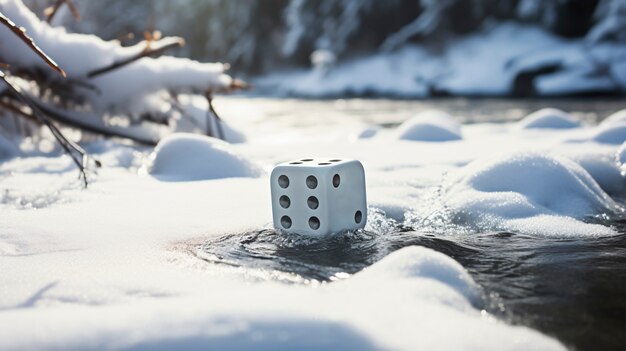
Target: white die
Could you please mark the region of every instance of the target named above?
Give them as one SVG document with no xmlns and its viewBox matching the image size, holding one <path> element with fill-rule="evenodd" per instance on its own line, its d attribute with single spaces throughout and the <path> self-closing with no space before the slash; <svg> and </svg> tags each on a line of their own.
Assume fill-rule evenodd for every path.
<svg viewBox="0 0 626 351">
<path fill-rule="evenodd" d="M 365 227 L 367 216 L 367 209 L 364 168 L 358 160 L 330 159 L 298 159 L 297 160 L 280 164 L 275 167 L 270 176 L 273 219 L 274 227 L 287 232 L 313 236 L 321 236 L 346 230 L 355 230 Z"/>
</svg>

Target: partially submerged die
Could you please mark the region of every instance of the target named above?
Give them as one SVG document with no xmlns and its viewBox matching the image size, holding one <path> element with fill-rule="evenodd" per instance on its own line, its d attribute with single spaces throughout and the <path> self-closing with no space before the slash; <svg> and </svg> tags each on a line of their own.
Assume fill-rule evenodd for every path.
<svg viewBox="0 0 626 351">
<path fill-rule="evenodd" d="M 367 216 L 366 191 L 364 170 L 362 164 L 358 160 L 309 158 L 296 160 L 279 164 L 273 170 L 271 176 L 271 190 L 273 221 L 275 228 L 291 233 L 313 236 L 321 236 L 348 230 L 356 230 L 365 227 Z"/>
</svg>

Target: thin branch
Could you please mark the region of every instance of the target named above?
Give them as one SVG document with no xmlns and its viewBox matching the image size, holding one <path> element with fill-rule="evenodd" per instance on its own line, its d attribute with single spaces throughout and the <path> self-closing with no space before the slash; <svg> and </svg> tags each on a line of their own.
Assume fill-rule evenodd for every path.
<svg viewBox="0 0 626 351">
<path fill-rule="evenodd" d="M 58 110 L 36 101 L 32 101 L 39 109 L 56 121 L 65 125 L 85 131 L 107 137 L 116 137 L 130 140 L 139 144 L 150 146 L 155 146 L 159 140 L 157 139 L 138 136 L 131 133 L 122 128 L 118 129 L 108 128 L 105 126 L 100 126 L 85 122 L 88 118 L 81 118 L 67 115 Z"/>
<path fill-rule="evenodd" d="M 9 82 L 4 73 L 0 71 L 0 79 L 8 86 L 10 91 L 24 104 L 31 108 L 35 117 L 41 121 L 41 123 L 45 124 L 65 151 L 72 159 L 79 169 L 79 178 L 83 178 L 84 186 L 88 187 L 88 182 L 85 169 L 86 169 L 88 161 L 88 154 L 80 146 L 66 138 L 50 120 L 47 116 L 43 114 L 36 104 L 19 91 L 21 90 Z M 79 160 L 75 153 L 81 156 Z"/>
<path fill-rule="evenodd" d="M 213 106 L 213 95 L 210 90 L 206 92 L 205 96 L 207 100 L 208 104 L 207 119 L 207 133 L 209 133 L 209 128 L 211 121 L 211 113 L 215 118 L 216 122 L 216 126 L 217 132 L 215 136 L 220 139 L 225 140 L 223 129 L 221 123 L 221 119 L 215 110 Z"/>
<path fill-rule="evenodd" d="M 50 24 L 61 6 L 65 3 L 68 7 L 73 17 L 78 21 L 80 20 L 80 14 L 77 8 L 74 3 L 70 0 L 57 0 L 54 5 L 49 7 L 44 10 L 44 14 L 46 17 L 46 22 Z"/>
<path fill-rule="evenodd" d="M 44 14 L 46 17 L 46 21 L 49 25 L 56 14 L 58 10 L 62 5 L 65 1 L 66 0 L 57 0 L 54 5 L 53 5 L 49 7 L 44 10 Z"/>
<path fill-rule="evenodd" d="M 26 33 L 24 27 L 19 27 L 13 22 L 0 12 L 0 22 L 8 28 L 24 42 L 28 46 L 43 60 L 54 70 L 56 71 L 64 77 L 66 77 L 66 73 L 58 66 L 56 62 L 43 52 Z"/>
<path fill-rule="evenodd" d="M 23 117 L 33 122 L 41 124 L 41 121 L 31 114 L 16 106 L 12 103 L 0 100 L 0 107 L 1 107 L 6 110 L 10 111 Z"/>
<path fill-rule="evenodd" d="M 144 57 L 153 56 L 157 56 L 170 49 L 184 46 L 185 42 L 181 37 L 175 41 L 156 48 L 151 48 L 149 40 L 145 49 L 141 52 L 135 55 L 120 61 L 115 62 L 108 66 L 91 71 L 87 75 L 88 78 L 93 78 L 98 76 L 120 68 L 138 60 Z"/>
</svg>

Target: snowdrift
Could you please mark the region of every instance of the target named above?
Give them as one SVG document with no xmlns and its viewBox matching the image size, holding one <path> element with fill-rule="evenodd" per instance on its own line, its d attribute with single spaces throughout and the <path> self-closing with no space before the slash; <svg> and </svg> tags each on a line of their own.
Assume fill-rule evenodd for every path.
<svg viewBox="0 0 626 351">
<path fill-rule="evenodd" d="M 449 141 L 462 139 L 461 132 L 461 128 L 458 122 L 444 112 L 435 110 L 425 111 L 408 120 L 400 125 L 397 129 L 397 138 L 402 140 L 425 141 L 430 141 L 434 142 L 441 141 Z"/>
<path fill-rule="evenodd" d="M 580 122 L 576 120 L 563 111 L 551 108 L 546 108 L 534 112 L 528 115 L 518 122 L 518 127 L 521 129 L 560 129 L 575 128 L 580 126 Z"/>
<path fill-rule="evenodd" d="M 179 133 L 168 136 L 161 140 L 150 157 L 149 173 L 161 180 L 176 181 L 183 181 L 237 177 L 257 177 L 262 173 L 259 167 L 231 149 L 228 143 L 211 137 Z"/>
<path fill-rule="evenodd" d="M 611 229 L 600 225 L 582 223 L 578 226 L 572 225 L 578 220 L 604 213 L 616 213 L 619 207 L 600 187 L 596 182 L 580 165 L 566 158 L 530 153 L 521 153 L 496 159 L 478 160 L 461 169 L 446 191 L 445 203 L 460 220 L 477 224 L 493 230 L 505 230 L 513 228 L 528 233 L 539 233 L 542 221 L 563 224 L 563 230 L 555 235 L 591 235 L 612 234 Z"/>
</svg>

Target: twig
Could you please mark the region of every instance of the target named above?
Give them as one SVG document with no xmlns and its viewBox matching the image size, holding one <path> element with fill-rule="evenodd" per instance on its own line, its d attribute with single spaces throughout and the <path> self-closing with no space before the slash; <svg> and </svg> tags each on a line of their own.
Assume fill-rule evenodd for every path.
<svg viewBox="0 0 626 351">
<path fill-rule="evenodd" d="M 184 46 L 185 42 L 181 37 L 177 40 L 169 43 L 160 47 L 154 48 L 150 48 L 150 42 L 148 41 L 145 49 L 141 52 L 135 55 L 121 61 L 115 62 L 108 66 L 91 71 L 87 75 L 88 78 L 93 78 L 95 77 L 111 71 L 127 65 L 140 59 L 144 57 L 152 56 L 156 56 L 161 54 L 166 51 L 172 48 Z"/>
<path fill-rule="evenodd" d="M 31 114 L 28 113 L 11 103 L 10 103 L 0 100 L 0 107 L 26 118 L 36 123 L 41 123 L 41 121 Z"/>
<path fill-rule="evenodd" d="M 43 114 L 36 104 L 20 92 L 19 88 L 11 84 L 6 78 L 5 73 L 0 71 L 0 79 L 8 86 L 10 90 L 21 102 L 30 107 L 35 117 L 41 121 L 41 123 L 45 124 L 65 151 L 72 159 L 79 169 L 79 178 L 82 177 L 85 187 L 89 186 L 85 169 L 88 163 L 88 156 L 84 149 L 75 143 L 67 139 L 50 120 L 47 116 Z M 80 155 L 80 161 L 78 158 L 76 154 Z"/>
<path fill-rule="evenodd" d="M 59 8 L 65 3 L 68 7 L 73 17 L 78 21 L 80 20 L 80 14 L 78 10 L 72 1 L 73 0 L 56 0 L 55 4 L 45 9 L 44 14 L 47 17 L 46 20 L 47 23 L 51 23 L 53 18 L 57 13 Z"/>
<path fill-rule="evenodd" d="M 210 126 L 211 118 L 211 113 L 215 117 L 216 123 L 216 128 L 217 130 L 216 137 L 220 139 L 225 140 L 223 129 L 221 123 L 221 119 L 215 110 L 213 106 L 213 95 L 210 90 L 206 92 L 205 96 L 207 100 L 208 104 L 207 119 L 207 132 L 209 131 L 208 128 Z"/>
<path fill-rule="evenodd" d="M 66 115 L 59 111 L 36 101 L 31 101 L 42 111 L 56 121 L 65 125 L 79 129 L 88 132 L 108 137 L 116 137 L 130 140 L 143 145 L 154 146 L 160 141 L 157 139 L 141 137 L 128 132 L 123 129 L 116 130 L 105 127 L 92 124 L 85 122 L 86 118 L 77 118 Z"/>
<path fill-rule="evenodd" d="M 26 33 L 24 27 L 19 27 L 13 22 L 0 12 L 0 23 L 4 24 L 8 28 L 15 34 L 54 70 L 56 71 L 64 77 L 66 77 L 66 73 L 58 66 L 56 62 L 43 52 Z"/>
</svg>

